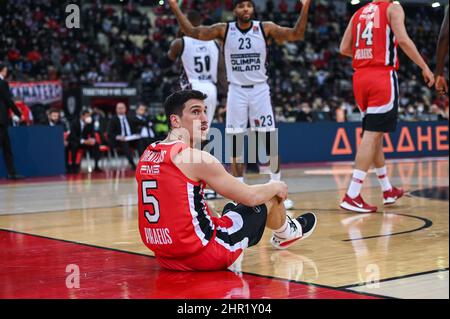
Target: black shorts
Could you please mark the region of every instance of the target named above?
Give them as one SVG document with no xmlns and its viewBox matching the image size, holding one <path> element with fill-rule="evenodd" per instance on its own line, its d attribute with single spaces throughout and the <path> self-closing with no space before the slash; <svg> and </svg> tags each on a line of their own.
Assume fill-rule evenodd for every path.
<svg viewBox="0 0 450 319">
<path fill-rule="evenodd" d="M 396 130 L 398 119 L 398 107 L 394 106 L 392 110 L 386 113 L 380 114 L 366 114 L 363 119 L 362 125 L 363 131 L 386 132 L 386 133 L 393 132 Z"/>
<path fill-rule="evenodd" d="M 248 238 L 248 247 L 258 244 L 262 237 L 264 232 L 267 218 L 267 209 L 266 205 L 261 205 L 254 207 L 250 207 L 240 204 L 235 205 L 229 202 L 224 208 L 222 215 L 230 218 L 233 222 L 233 227 L 236 231 L 230 231 L 230 229 L 222 230 L 218 226 L 216 234 L 217 238 L 232 246 Z"/>
</svg>

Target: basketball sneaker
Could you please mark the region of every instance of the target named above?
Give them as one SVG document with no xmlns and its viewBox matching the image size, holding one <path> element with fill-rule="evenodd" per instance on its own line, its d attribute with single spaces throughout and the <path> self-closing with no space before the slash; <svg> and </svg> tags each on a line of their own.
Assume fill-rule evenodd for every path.
<svg viewBox="0 0 450 319">
<path fill-rule="evenodd" d="M 342 209 L 354 212 L 363 213 L 375 212 L 377 211 L 377 207 L 376 206 L 372 206 L 368 204 L 362 199 L 361 195 L 359 195 L 355 198 L 352 199 L 348 194 L 346 194 L 340 205 Z"/>
<path fill-rule="evenodd" d="M 316 215 L 312 212 L 308 212 L 300 216 L 295 219 L 293 219 L 287 216 L 289 225 L 291 229 L 291 235 L 287 238 L 281 238 L 273 234 L 270 240 L 270 242 L 275 248 L 280 249 L 285 249 L 289 247 L 298 241 L 308 238 L 313 232 L 315 228 L 317 223 L 317 219 Z"/>
<path fill-rule="evenodd" d="M 387 191 L 383 192 L 383 201 L 384 205 L 391 205 L 393 204 L 400 198 L 404 195 L 404 191 L 405 190 L 394 187 L 393 188 Z"/>
<path fill-rule="evenodd" d="M 211 189 L 204 189 L 204 196 L 206 200 L 211 200 L 218 199 L 222 198 L 222 196 L 213 190 Z"/>
</svg>

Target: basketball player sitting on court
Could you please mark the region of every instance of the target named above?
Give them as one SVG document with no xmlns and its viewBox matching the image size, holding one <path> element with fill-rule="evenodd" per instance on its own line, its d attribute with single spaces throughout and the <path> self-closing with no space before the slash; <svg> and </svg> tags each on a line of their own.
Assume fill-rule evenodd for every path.
<svg viewBox="0 0 450 319">
<path fill-rule="evenodd" d="M 138 185 L 139 209 L 139 230 L 144 244 L 155 253 L 157 260 L 162 267 L 174 270 L 223 270 L 232 265 L 245 248 L 255 245 L 260 241 L 266 226 L 274 231 L 270 241 L 276 249 L 284 249 L 312 234 L 316 225 L 316 215 L 310 212 L 292 220 L 286 213 L 283 202 L 288 192 L 287 185 L 279 181 L 271 181 L 265 184 L 249 186 L 239 181 L 229 174 L 215 157 L 196 148 L 206 137 L 208 126 L 205 103 L 206 96 L 199 91 L 187 90 L 174 93 L 165 100 L 164 107 L 170 126 L 170 132 L 165 140 L 151 144 L 140 159 L 136 173 Z M 206 183 L 220 194 L 238 203 L 227 203 L 220 217 L 215 217 L 207 204 L 203 192 Z"/>
<path fill-rule="evenodd" d="M 271 21 L 262 21 L 254 20 L 256 7 L 253 0 L 233 0 L 233 11 L 236 21 L 225 23 L 219 23 L 209 26 L 194 26 L 183 13 L 175 0 L 168 0 L 169 4 L 177 19 L 183 33 L 190 37 L 205 41 L 212 40 L 218 40 L 224 43 L 224 53 L 227 77 L 229 84 L 227 99 L 226 128 L 226 133 L 232 147 L 231 170 L 234 176 L 240 181 L 244 181 L 244 166 L 243 162 L 244 152 L 243 136 L 247 131 L 247 126 L 249 121 L 252 131 L 259 132 L 258 144 L 260 150 L 267 150 L 264 154 L 269 155 L 268 162 L 271 180 L 279 181 L 281 177 L 278 152 L 271 152 L 271 148 L 278 151 L 276 132 L 276 125 L 271 100 L 266 63 L 268 52 L 267 47 L 270 40 L 279 43 L 303 40 L 307 24 L 308 14 L 312 0 L 301 0 L 303 5 L 299 18 L 293 28 L 283 27 Z M 293 207 L 293 202 L 287 199 L 284 204 L 288 209 Z M 261 151 L 260 161 L 264 156 Z"/>
<path fill-rule="evenodd" d="M 383 150 L 383 137 L 384 133 L 394 132 L 397 124 L 398 104 L 399 98 L 397 72 L 399 65 L 397 49 L 398 44 L 407 56 L 421 69 L 424 80 L 431 87 L 434 83 L 434 76 L 417 49 L 413 42 L 409 37 L 404 24 L 405 15 L 401 5 L 388 0 L 377 0 L 365 5 L 354 14 L 346 30 L 342 40 L 340 49 L 342 54 L 352 58 L 355 71 L 353 78 L 354 95 L 358 106 L 363 116 L 363 135 L 360 147 L 357 152 L 353 177 L 348 190 L 340 205 L 345 210 L 364 213 L 377 211 L 377 207 L 367 204 L 360 195 L 361 188 L 370 166 L 374 165 L 383 193 L 383 204 L 388 205 L 393 204 L 404 194 L 403 190 L 392 186 L 388 178 Z"/>
</svg>

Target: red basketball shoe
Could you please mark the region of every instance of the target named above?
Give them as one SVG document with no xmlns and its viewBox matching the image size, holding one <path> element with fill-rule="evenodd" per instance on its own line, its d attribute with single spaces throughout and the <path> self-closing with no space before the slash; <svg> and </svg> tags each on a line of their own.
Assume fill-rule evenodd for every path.
<svg viewBox="0 0 450 319">
<path fill-rule="evenodd" d="M 354 212 L 363 213 L 377 212 L 377 208 L 376 206 L 372 206 L 368 204 L 362 199 L 361 195 L 359 195 L 355 198 L 352 199 L 351 197 L 346 194 L 340 205 L 342 209 Z"/>
<path fill-rule="evenodd" d="M 393 204 L 400 198 L 404 195 L 404 191 L 405 190 L 394 187 L 393 188 L 387 191 L 383 192 L 383 201 L 384 205 L 391 205 Z"/>
</svg>

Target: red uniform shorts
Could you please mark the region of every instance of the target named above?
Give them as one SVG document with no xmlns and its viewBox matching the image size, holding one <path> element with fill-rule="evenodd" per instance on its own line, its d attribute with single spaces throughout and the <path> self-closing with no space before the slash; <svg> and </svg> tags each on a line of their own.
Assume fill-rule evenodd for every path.
<svg viewBox="0 0 450 319">
<path fill-rule="evenodd" d="M 360 110 L 364 115 L 363 122 L 363 129 L 370 131 L 390 132 L 395 131 L 397 120 L 399 95 L 398 90 L 398 83 L 396 71 L 388 68 L 364 68 L 355 70 L 353 78 L 353 84 L 355 100 Z"/>
<path fill-rule="evenodd" d="M 156 256 L 158 263 L 166 269 L 186 271 L 207 271 L 224 270 L 231 266 L 240 255 L 244 249 L 255 245 L 260 241 L 264 231 L 267 218 L 267 207 L 264 205 L 254 207 L 250 207 L 240 204 L 229 203 L 225 207 L 221 218 L 214 218 L 213 221 L 215 225 L 215 233 L 206 246 L 198 252 L 192 255 L 181 258 L 164 258 Z"/>
</svg>

